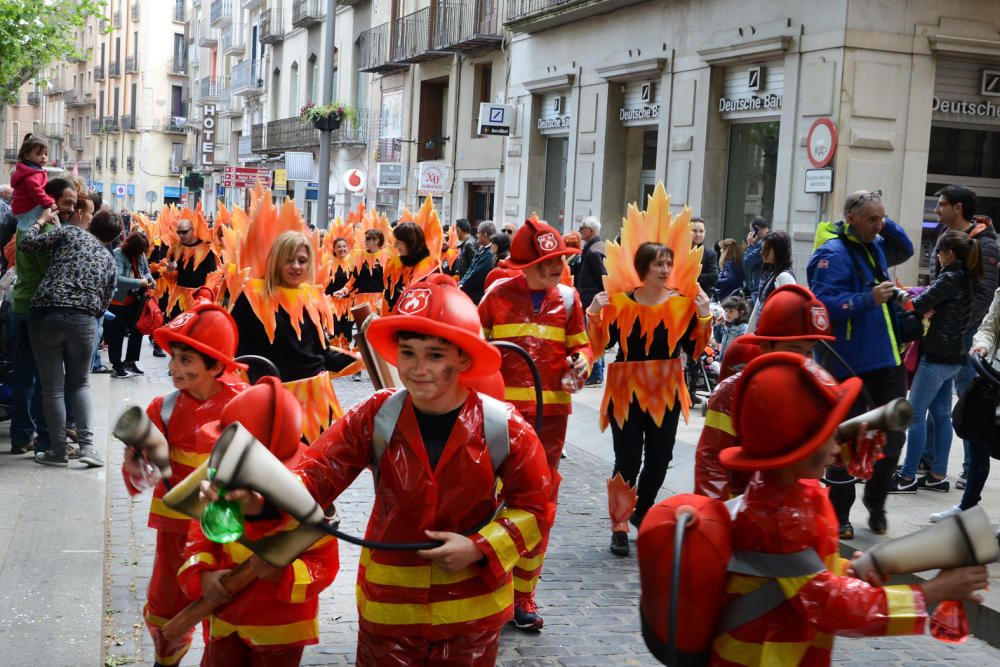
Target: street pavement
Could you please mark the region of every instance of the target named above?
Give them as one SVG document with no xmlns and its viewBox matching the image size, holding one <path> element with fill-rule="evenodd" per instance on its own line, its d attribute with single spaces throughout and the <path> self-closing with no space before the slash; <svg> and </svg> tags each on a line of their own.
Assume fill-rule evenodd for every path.
<svg viewBox="0 0 1000 667">
<path fill-rule="evenodd" d="M 170 388 L 164 360 L 154 359 L 145 345 L 141 365 L 148 373 L 143 377 L 109 381 L 107 376 L 93 376 L 100 448 L 106 451 L 110 467 L 101 470 L 55 469 L 36 465 L 27 457 L 0 456 L 0 496 L 10 518 L 0 526 L 0 602 L 6 609 L 0 621 L 0 663 L 2 667 L 152 664 L 152 646 L 142 621 L 142 605 L 151 570 L 155 535 L 146 525 L 150 495 L 128 498 L 119 473 L 123 447 L 108 436 L 107 424 L 128 404 L 142 405 Z M 568 435 L 567 459 L 562 460 L 561 501 L 538 594 L 546 629 L 534 635 L 505 628 L 498 664 L 505 666 L 568 665 L 657 665 L 645 648 L 637 626 L 638 575 L 635 557 L 617 558 L 609 553 L 604 484 L 613 460 L 610 434 L 596 429 L 601 390 L 588 388 L 577 395 Z M 1000 651 L 975 637 L 961 645 L 944 644 L 928 637 L 838 639 L 833 659 L 836 665 L 1000 665 Z M 305 650 L 303 665 L 353 665 L 357 627 L 354 594 L 358 548 L 341 543 L 341 570 L 334 584 L 320 597 L 321 642 Z M 925 525 L 927 513 L 957 502 L 958 492 L 944 494 L 926 493 L 890 499 L 891 534 L 900 535 Z M 696 409 L 690 424 L 680 427 L 675 457 L 660 498 L 691 489 L 693 449 L 704 420 Z M 372 500 L 372 480 L 367 472 L 336 502 L 344 531 L 362 535 Z M 370 383 L 337 380 L 336 390 L 345 408 L 371 394 Z M 875 539 L 865 533 L 863 508 L 855 517 L 861 547 Z M 1000 499 L 989 493 L 985 506 L 992 516 L 1000 516 Z M 197 665 L 201 656 L 201 637 L 182 664 Z M 2 428 L 0 451 L 8 450 L 6 428 Z M 953 470 L 961 462 L 953 453 Z"/>
</svg>

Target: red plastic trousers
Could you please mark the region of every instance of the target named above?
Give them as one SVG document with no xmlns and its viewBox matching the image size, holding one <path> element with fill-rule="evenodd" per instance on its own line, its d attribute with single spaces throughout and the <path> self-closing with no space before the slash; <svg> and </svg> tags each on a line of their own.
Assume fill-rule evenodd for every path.
<svg viewBox="0 0 1000 667">
<path fill-rule="evenodd" d="M 415 667 L 419 666 L 434 667 L 491 667 L 495 666 L 499 645 L 499 628 L 489 631 L 459 636 L 437 641 L 431 641 L 424 639 L 381 636 L 359 630 L 357 656 L 357 667 Z"/>
<path fill-rule="evenodd" d="M 175 665 L 179 663 L 190 646 L 193 634 L 193 628 L 180 638 L 172 641 L 166 639 L 162 633 L 162 626 L 191 602 L 182 592 L 177 582 L 177 573 L 183 563 L 183 552 L 186 542 L 186 534 L 169 532 L 157 530 L 156 553 L 152 573 L 147 593 L 147 602 L 144 612 L 146 624 L 153 639 L 156 663 L 164 665 Z"/>
<path fill-rule="evenodd" d="M 244 642 L 236 632 L 224 637 L 213 639 L 206 645 L 200 667 L 299 667 L 304 649 L 300 646 L 269 648 L 253 648 Z"/>
</svg>

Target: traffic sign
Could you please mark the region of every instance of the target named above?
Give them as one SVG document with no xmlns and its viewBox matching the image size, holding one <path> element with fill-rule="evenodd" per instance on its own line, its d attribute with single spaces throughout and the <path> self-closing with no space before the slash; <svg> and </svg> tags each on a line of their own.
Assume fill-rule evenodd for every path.
<svg viewBox="0 0 1000 667">
<path fill-rule="evenodd" d="M 479 135 L 505 136 L 509 136 L 513 127 L 514 117 L 514 107 L 510 105 L 501 105 L 497 104 L 481 103 L 479 113 Z"/>
<path fill-rule="evenodd" d="M 271 171 L 265 168 L 252 168 L 225 166 L 223 173 L 223 187 L 248 188 L 254 188 L 259 181 L 263 187 L 269 188 L 272 186 Z"/>
<path fill-rule="evenodd" d="M 819 168 L 826 167 L 833 159 L 836 149 L 838 136 L 836 126 L 829 118 L 818 118 L 810 127 L 807 140 L 807 152 L 808 158 L 814 167 Z"/>
<path fill-rule="evenodd" d="M 807 169 L 805 173 L 804 192 L 808 194 L 823 194 L 832 192 L 833 188 L 833 169 L 826 168 L 824 169 Z"/>
</svg>

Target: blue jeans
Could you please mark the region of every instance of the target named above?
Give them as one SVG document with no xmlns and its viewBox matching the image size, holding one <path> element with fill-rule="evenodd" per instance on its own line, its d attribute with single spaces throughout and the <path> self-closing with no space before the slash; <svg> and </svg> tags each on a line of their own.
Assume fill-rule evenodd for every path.
<svg viewBox="0 0 1000 667">
<path fill-rule="evenodd" d="M 103 365 L 100 353 L 100 342 L 103 330 L 103 324 L 104 320 L 103 315 L 96 318 L 96 336 L 94 348 L 91 361 L 91 371 L 97 371 L 101 369 Z"/>
<path fill-rule="evenodd" d="M 11 311 L 11 346 L 14 351 L 14 362 L 11 377 L 11 413 L 10 438 L 13 446 L 22 447 L 31 443 L 34 434 L 38 433 L 38 440 L 35 445 L 35 452 L 44 452 L 49 450 L 49 435 L 44 417 L 41 391 L 34 354 L 32 350 L 28 334 L 28 317 Z"/>
<path fill-rule="evenodd" d="M 914 419 L 908 430 L 906 452 L 900 476 L 909 479 L 915 478 L 917 468 L 927 441 L 927 415 L 929 411 L 934 421 L 934 444 L 932 474 L 938 477 L 946 476 L 952 436 L 952 424 L 951 417 L 953 386 L 953 380 L 962 368 L 962 364 L 944 364 L 929 362 L 923 354 L 910 388 L 909 399 L 914 409 Z"/>
</svg>

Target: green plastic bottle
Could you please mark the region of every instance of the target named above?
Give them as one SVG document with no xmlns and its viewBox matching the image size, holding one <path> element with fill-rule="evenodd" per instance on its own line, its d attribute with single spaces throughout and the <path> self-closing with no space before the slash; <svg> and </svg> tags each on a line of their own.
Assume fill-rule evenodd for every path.
<svg viewBox="0 0 1000 667">
<path fill-rule="evenodd" d="M 209 539 L 217 543 L 230 543 L 240 538 L 244 532 L 244 514 L 239 503 L 225 499 L 225 489 L 219 489 L 218 499 L 206 506 L 201 516 L 200 523 L 204 535 Z M 213 468 L 208 468 L 208 481 L 213 481 L 217 470 Z"/>
</svg>

